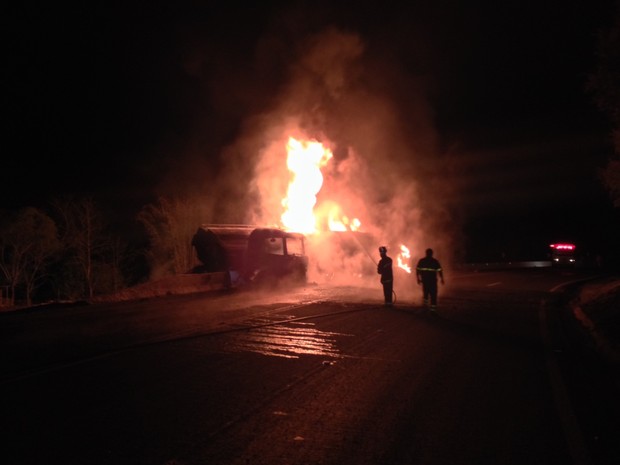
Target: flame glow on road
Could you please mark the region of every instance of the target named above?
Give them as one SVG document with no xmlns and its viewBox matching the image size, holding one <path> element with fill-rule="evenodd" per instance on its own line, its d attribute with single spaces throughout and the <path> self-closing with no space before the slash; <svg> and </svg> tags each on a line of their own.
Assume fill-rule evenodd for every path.
<svg viewBox="0 0 620 465">
<path fill-rule="evenodd" d="M 336 345 L 337 337 L 352 336 L 348 334 L 321 331 L 315 328 L 313 323 L 292 322 L 287 325 L 265 325 L 266 321 L 257 323 L 265 326 L 234 336 L 232 344 L 227 348 L 234 352 L 249 351 L 268 356 L 296 359 L 303 355 L 327 356 L 331 358 L 343 358 Z"/>
</svg>

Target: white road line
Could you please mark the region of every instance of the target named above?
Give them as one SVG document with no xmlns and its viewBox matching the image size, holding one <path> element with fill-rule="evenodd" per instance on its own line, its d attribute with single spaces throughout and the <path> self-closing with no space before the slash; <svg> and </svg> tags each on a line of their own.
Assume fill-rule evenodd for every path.
<svg viewBox="0 0 620 465">
<path fill-rule="evenodd" d="M 493 283 L 487 284 L 487 287 L 491 287 L 496 286 L 502 284 L 502 282 L 495 282 Z"/>
</svg>

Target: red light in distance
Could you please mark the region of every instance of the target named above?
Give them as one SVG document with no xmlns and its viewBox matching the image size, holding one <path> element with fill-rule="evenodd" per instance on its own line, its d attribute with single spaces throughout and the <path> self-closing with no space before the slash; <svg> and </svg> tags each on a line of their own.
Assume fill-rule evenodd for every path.
<svg viewBox="0 0 620 465">
<path fill-rule="evenodd" d="M 573 244 L 569 244 L 561 243 L 559 244 L 551 244 L 550 247 L 557 250 L 573 250 L 575 249 L 575 245 Z"/>
</svg>

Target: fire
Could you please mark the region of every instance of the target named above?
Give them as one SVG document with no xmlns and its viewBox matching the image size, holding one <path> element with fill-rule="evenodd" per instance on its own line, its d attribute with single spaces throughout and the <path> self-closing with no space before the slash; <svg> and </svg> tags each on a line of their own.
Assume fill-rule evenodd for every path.
<svg viewBox="0 0 620 465">
<path fill-rule="evenodd" d="M 287 167 L 293 174 L 293 178 L 288 187 L 287 197 L 283 199 L 282 204 L 285 210 L 281 217 L 281 221 L 287 229 L 305 233 L 312 233 L 316 231 L 316 221 L 313 210 L 316 203 L 316 196 L 323 185 L 323 177 L 321 170 L 333 156 L 332 152 L 317 141 L 300 141 L 290 136 L 287 146 Z"/>
<path fill-rule="evenodd" d="M 327 214 L 327 221 L 328 227 L 330 231 L 338 231 L 342 232 L 349 231 L 356 231 L 360 229 L 361 225 L 360 220 L 356 218 L 350 219 L 342 213 L 341 208 L 337 204 L 333 204 L 329 210 Z"/>
<path fill-rule="evenodd" d="M 287 230 L 307 234 L 315 234 L 322 230 L 328 229 L 336 232 L 361 231 L 362 222 L 358 219 L 347 216 L 339 204 L 330 199 L 323 199 L 317 207 L 317 197 L 323 185 L 324 177 L 321 169 L 325 167 L 333 157 L 331 150 L 318 141 L 312 140 L 299 140 L 290 136 L 287 143 L 287 167 L 291 174 L 286 196 L 282 199 L 281 203 L 284 210 L 280 218 L 282 227 Z M 410 249 L 401 243 L 399 252 L 396 258 L 398 267 L 408 273 L 412 271 L 409 263 L 411 258 Z"/>
<path fill-rule="evenodd" d="M 401 244 L 400 248 L 400 252 L 397 257 L 397 265 L 408 273 L 411 273 L 411 268 L 409 262 L 411 257 L 409 249 L 405 245 Z"/>
<path fill-rule="evenodd" d="M 314 209 L 317 202 L 317 196 L 323 184 L 323 175 L 321 170 L 333 157 L 332 151 L 316 141 L 300 141 L 290 136 L 287 145 L 287 167 L 293 175 L 287 191 L 287 196 L 281 201 L 285 211 L 280 218 L 285 229 L 308 234 L 317 232 L 317 219 Z M 331 231 L 358 231 L 362 225 L 358 218 L 349 219 L 346 215 L 343 215 L 340 207 L 335 203 L 323 213 L 327 217 L 323 220 Z"/>
</svg>

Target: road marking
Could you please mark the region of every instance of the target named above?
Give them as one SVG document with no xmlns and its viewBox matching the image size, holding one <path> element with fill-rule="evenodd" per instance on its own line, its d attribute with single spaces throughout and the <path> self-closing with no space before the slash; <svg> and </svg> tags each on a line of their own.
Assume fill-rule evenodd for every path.
<svg viewBox="0 0 620 465">
<path fill-rule="evenodd" d="M 493 283 L 487 284 L 487 287 L 491 287 L 496 286 L 502 284 L 502 282 L 495 282 Z"/>
</svg>

